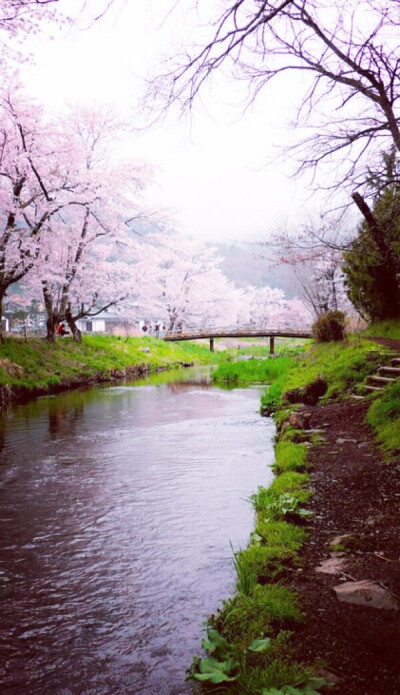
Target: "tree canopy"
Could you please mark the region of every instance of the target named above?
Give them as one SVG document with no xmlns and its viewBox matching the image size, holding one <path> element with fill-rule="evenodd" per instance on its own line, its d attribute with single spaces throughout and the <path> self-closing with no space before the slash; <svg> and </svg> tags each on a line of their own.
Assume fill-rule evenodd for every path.
<svg viewBox="0 0 400 695">
<path fill-rule="evenodd" d="M 380 167 L 382 150 L 387 150 L 392 145 L 400 152 L 400 136 L 398 106 L 400 79 L 400 51 L 397 39 L 400 21 L 398 3 L 391 0 L 350 0 L 333 3 L 329 0 L 229 0 L 218 5 L 200 44 L 192 45 L 188 36 L 183 52 L 170 61 L 168 71 L 155 80 L 152 87 L 169 103 L 177 101 L 188 109 L 204 84 L 217 71 L 229 68 L 234 78 L 247 80 L 250 101 L 271 81 L 287 72 L 297 74 L 304 89 L 297 107 L 298 123 L 310 128 L 310 135 L 298 142 L 299 171 L 335 161 L 335 174 L 328 183 L 320 181 L 320 185 L 328 187 L 348 186 L 352 189 L 364 185 L 368 172 Z M 195 6 L 203 6 L 200 0 Z"/>
</svg>

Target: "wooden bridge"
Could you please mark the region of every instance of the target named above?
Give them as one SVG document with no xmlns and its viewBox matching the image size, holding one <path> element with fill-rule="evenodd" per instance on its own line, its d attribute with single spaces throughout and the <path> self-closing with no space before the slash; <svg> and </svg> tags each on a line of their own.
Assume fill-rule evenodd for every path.
<svg viewBox="0 0 400 695">
<path fill-rule="evenodd" d="M 164 341 L 198 340 L 196 339 L 209 339 L 210 343 L 210 350 L 214 352 L 214 339 L 219 338 L 262 337 L 268 337 L 270 342 L 270 354 L 274 355 L 274 342 L 276 337 L 295 338 L 312 338 L 311 328 L 306 328 L 302 330 L 286 328 L 270 327 L 257 328 L 253 326 L 245 327 L 239 328 L 219 328 L 178 331 L 167 331 L 164 336 Z"/>
</svg>

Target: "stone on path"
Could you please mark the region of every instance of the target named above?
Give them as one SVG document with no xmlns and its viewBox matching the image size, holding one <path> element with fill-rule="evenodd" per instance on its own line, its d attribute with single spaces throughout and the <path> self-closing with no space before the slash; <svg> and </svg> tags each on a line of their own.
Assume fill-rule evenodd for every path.
<svg viewBox="0 0 400 695">
<path fill-rule="evenodd" d="M 350 538 L 354 537 L 354 535 L 350 533 L 339 535 L 329 541 L 329 545 L 332 546 L 342 545 L 344 541 L 348 540 Z"/>
<path fill-rule="evenodd" d="M 344 569 L 345 563 L 346 561 L 344 557 L 331 557 L 326 560 L 320 565 L 316 568 L 316 572 L 326 574 L 332 574 L 330 575 L 340 574 Z"/>
<path fill-rule="evenodd" d="M 396 600 L 389 591 L 383 588 L 379 583 L 369 580 L 364 580 L 355 582 L 349 582 L 333 587 L 339 601 L 354 604 L 389 610 L 398 610 L 398 605 Z"/>
</svg>

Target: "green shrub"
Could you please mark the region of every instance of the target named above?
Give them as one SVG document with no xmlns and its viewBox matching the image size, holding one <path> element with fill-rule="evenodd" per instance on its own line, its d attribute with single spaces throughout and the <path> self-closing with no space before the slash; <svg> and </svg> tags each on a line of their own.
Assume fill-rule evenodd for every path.
<svg viewBox="0 0 400 695">
<path fill-rule="evenodd" d="M 340 311 L 329 311 L 317 318 L 312 327 L 312 333 L 317 342 L 324 342 L 343 341 L 345 337 L 345 314 Z"/>
</svg>

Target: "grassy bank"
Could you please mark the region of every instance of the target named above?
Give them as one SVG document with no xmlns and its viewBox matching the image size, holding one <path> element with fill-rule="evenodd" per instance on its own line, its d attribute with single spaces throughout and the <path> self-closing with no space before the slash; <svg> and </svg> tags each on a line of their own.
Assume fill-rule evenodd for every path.
<svg viewBox="0 0 400 695">
<path fill-rule="evenodd" d="M 246 361 L 226 362 L 222 362 L 212 374 L 212 380 L 217 383 L 225 383 L 234 386 L 241 384 L 258 383 L 269 383 L 275 380 L 295 365 L 295 359 L 290 356 L 283 356 L 272 359 L 250 359 Z"/>
<path fill-rule="evenodd" d="M 298 598 L 290 585 L 290 578 L 301 568 L 300 550 L 308 534 L 303 524 L 308 515 L 307 504 L 309 499 L 306 451 L 304 445 L 284 442 L 276 447 L 275 469 L 277 476 L 269 488 L 260 487 L 252 497 L 256 518 L 256 525 L 247 548 L 233 554 L 236 573 L 236 595 L 223 603 L 222 609 L 208 620 L 207 639 L 201 643 L 207 655 L 202 658 L 194 657 L 189 677 L 202 682 L 204 692 L 230 692 L 236 695 L 269 695 L 291 693 L 313 693 L 324 681 L 312 677 L 312 669 L 296 661 L 291 637 L 293 628 L 303 620 Z"/>
<path fill-rule="evenodd" d="M 320 400 L 347 398 L 362 385 L 367 376 L 388 360 L 388 349 L 358 337 L 351 337 L 344 343 L 313 345 L 305 355 L 278 358 L 271 360 L 240 362 L 219 365 L 213 376 L 215 381 L 236 384 L 264 381 L 271 384 L 263 398 L 262 409 L 273 413 L 280 433 L 275 449 L 275 460 L 273 467 L 276 477 L 269 488 L 260 487 L 252 497 L 256 520 L 255 527 L 246 549 L 234 553 L 234 565 L 236 572 L 236 592 L 208 622 L 207 638 L 201 643 L 206 656 L 194 658 L 190 671 L 190 677 L 201 682 L 204 692 L 232 693 L 236 695 L 311 695 L 326 692 L 324 679 L 316 677 L 318 664 L 302 664 L 296 656 L 295 628 L 303 619 L 299 597 L 292 589 L 293 578 L 302 568 L 302 547 L 308 536 L 307 524 L 310 514 L 308 507 L 311 495 L 309 484 L 310 463 L 307 458 L 307 446 L 318 442 L 319 433 L 308 433 L 287 424 L 290 413 L 302 404 L 315 404 Z M 369 423 L 376 431 L 378 440 L 389 454 L 400 452 L 400 382 L 380 393 L 371 405 L 367 417 Z M 393 337 L 397 329 L 394 325 L 380 327 Z M 380 335 L 376 327 L 372 334 Z"/>
<path fill-rule="evenodd" d="M 269 488 L 260 487 L 251 499 L 255 513 L 256 523 L 247 548 L 233 554 L 236 574 L 236 592 L 208 622 L 207 637 L 201 644 L 207 656 L 194 658 L 190 671 L 190 678 L 200 681 L 204 692 L 230 692 L 236 695 L 276 695 L 317 693 L 324 680 L 313 677 L 313 668 L 297 661 L 292 635 L 294 629 L 303 619 L 299 599 L 290 584 L 295 573 L 301 570 L 301 548 L 307 537 L 306 523 L 310 513 L 307 507 L 310 497 L 306 444 L 283 440 L 276 444 L 273 468 L 276 476 Z M 233 363 L 221 363 L 213 374 L 213 380 L 234 385 L 255 382 L 276 382 L 299 368 L 293 356 L 282 356 L 274 359 L 241 361 Z"/>
<path fill-rule="evenodd" d="M 362 332 L 362 335 L 367 336 L 379 337 L 392 339 L 396 339 L 400 340 L 400 320 L 387 320 L 372 325 Z"/>
<path fill-rule="evenodd" d="M 282 442 L 277 444 L 274 468 L 277 475 L 269 488 L 260 487 L 252 497 L 256 521 L 247 549 L 234 553 L 234 565 L 236 573 L 236 592 L 208 622 L 207 637 L 201 644 L 207 656 L 194 658 L 190 671 L 190 677 L 201 682 L 204 692 L 230 693 L 237 695 L 318 695 L 325 682 L 323 678 L 315 677 L 316 666 L 302 663 L 296 659 L 296 649 L 293 638 L 294 630 L 303 620 L 299 597 L 291 587 L 293 577 L 301 568 L 301 549 L 308 536 L 306 521 L 310 514 L 307 506 L 310 499 L 308 468 L 305 445 Z"/>
<path fill-rule="evenodd" d="M 386 389 L 382 396 L 376 399 L 369 409 L 366 420 L 371 425 L 375 432 L 376 438 L 381 445 L 385 453 L 390 457 L 400 453 L 400 380 L 392 386 Z"/>
<path fill-rule="evenodd" d="M 318 389 L 315 395 L 315 402 L 318 397 L 322 396 L 327 399 L 344 397 L 358 385 L 363 383 L 368 375 L 374 373 L 380 364 L 384 361 L 387 350 L 381 346 L 355 336 L 350 338 L 347 342 L 317 344 L 312 346 L 304 358 L 295 360 L 288 370 L 283 372 L 264 395 L 262 399 L 262 409 L 266 412 L 272 412 L 282 405 L 283 394 L 297 390 L 293 397 L 293 402 L 302 402 L 302 394 L 298 391 L 303 390 L 303 402 L 307 403 L 307 398 L 313 401 L 312 385 L 316 384 Z"/>
<path fill-rule="evenodd" d="M 189 342 L 175 343 L 168 343 L 152 337 L 126 338 L 107 336 L 84 336 L 82 344 L 74 343 L 71 338 L 58 339 L 53 345 L 42 339 L 33 339 L 5 338 L 4 344 L 0 345 L 0 387 L 8 392 L 10 397 L 37 392 L 48 392 L 82 383 L 105 380 L 178 366 L 189 363 L 206 364 L 222 358 L 211 353 L 207 346 Z"/>
<path fill-rule="evenodd" d="M 346 343 L 331 343 L 312 346 L 304 358 L 293 360 L 288 369 L 276 378 L 262 397 L 261 410 L 266 414 L 278 411 L 276 416 L 277 424 L 288 417 L 288 412 L 295 403 L 315 403 L 321 398 L 325 400 L 346 398 L 352 393 L 362 392 L 367 376 L 376 372 L 379 366 L 389 362 L 392 351 L 385 347 L 366 340 L 359 336 L 350 336 Z M 376 437 L 387 456 L 396 455 L 400 450 L 400 383 L 398 382 L 369 398 L 374 400 L 367 415 L 367 422 L 375 431 Z M 386 321 L 371 327 L 364 333 L 394 339 L 400 336 L 400 321 Z"/>
</svg>

